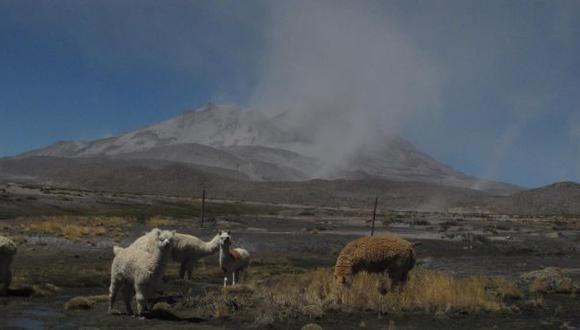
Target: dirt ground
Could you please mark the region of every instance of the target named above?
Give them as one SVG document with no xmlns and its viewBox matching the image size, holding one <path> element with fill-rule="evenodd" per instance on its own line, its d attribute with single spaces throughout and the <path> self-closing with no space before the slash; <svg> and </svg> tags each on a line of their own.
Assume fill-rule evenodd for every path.
<svg viewBox="0 0 580 330">
<path fill-rule="evenodd" d="M 208 219 L 203 230 L 199 229 L 199 219 L 171 219 L 154 222 L 128 221 L 109 227 L 99 236 L 87 234 L 71 240 L 62 235 L 32 230 L 28 227 L 43 218 L 17 218 L 0 220 L 2 234 L 15 239 L 20 247 L 13 266 L 15 279 L 13 286 L 17 292 L 18 288 L 49 283 L 57 287 L 53 292 L 28 296 L 15 294 L 0 298 L 0 328 L 124 328 L 133 327 L 170 328 L 194 327 L 200 329 L 257 327 L 252 321 L 243 318 L 171 320 L 153 317 L 143 320 L 126 315 L 110 315 L 104 302 L 97 303 L 88 310 L 64 310 L 64 304 L 73 297 L 107 294 L 108 280 L 113 244 L 128 245 L 142 233 L 156 225 L 208 239 L 220 229 L 231 229 L 235 245 L 248 249 L 254 259 L 247 277 L 262 273 L 298 272 L 319 267 L 332 267 L 338 253 L 348 241 L 369 233 L 368 213 L 352 211 L 307 209 L 296 207 L 274 212 L 252 215 L 221 216 Z M 550 267 L 561 267 L 576 283 L 580 283 L 580 227 L 578 219 L 549 217 L 539 218 L 438 213 L 393 212 L 377 220 L 376 233 L 392 233 L 421 244 L 417 247 L 418 267 L 443 271 L 460 276 L 479 274 L 502 276 L 516 281 L 522 273 Z M 580 328 L 580 297 L 576 294 L 552 294 L 544 296 L 544 306 L 515 313 L 430 315 L 425 313 L 393 315 L 378 315 L 369 312 L 347 313 L 328 313 L 318 319 L 297 318 L 289 322 L 268 324 L 270 328 L 296 329 L 313 322 L 327 329 L 382 328 L 415 329 L 481 329 Z M 205 290 L 219 288 L 223 280 L 217 270 L 217 256 L 213 255 L 201 262 L 195 272 L 203 274 L 187 284 L 190 295 L 201 294 Z M 180 299 L 177 276 L 177 265 L 172 263 L 168 270 L 164 300 Z"/>
</svg>

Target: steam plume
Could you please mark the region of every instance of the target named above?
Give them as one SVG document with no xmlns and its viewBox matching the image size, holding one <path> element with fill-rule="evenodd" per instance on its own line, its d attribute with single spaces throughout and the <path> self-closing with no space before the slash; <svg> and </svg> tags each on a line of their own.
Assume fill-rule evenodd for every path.
<svg viewBox="0 0 580 330">
<path fill-rule="evenodd" d="M 272 116 L 284 113 L 282 120 L 286 128 L 305 138 L 315 146 L 309 150 L 301 150 L 314 154 L 332 166 L 337 166 L 360 148 L 371 148 L 382 145 L 388 137 L 398 135 L 407 122 L 414 119 L 429 116 L 438 100 L 439 86 L 437 75 L 433 67 L 409 37 L 384 15 L 378 14 L 366 2 L 364 7 L 357 2 L 300 1 L 296 2 L 277 2 L 271 5 L 272 23 L 267 38 L 268 47 L 263 62 L 260 82 L 253 95 L 253 106 L 268 112 Z"/>
</svg>

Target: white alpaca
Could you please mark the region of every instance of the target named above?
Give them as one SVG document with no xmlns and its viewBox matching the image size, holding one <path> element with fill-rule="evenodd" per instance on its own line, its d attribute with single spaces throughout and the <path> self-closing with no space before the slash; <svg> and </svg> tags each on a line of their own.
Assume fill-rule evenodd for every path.
<svg viewBox="0 0 580 330">
<path fill-rule="evenodd" d="M 11 266 L 13 258 L 17 251 L 16 244 L 11 240 L 3 236 L 0 236 L 0 296 L 7 295 L 9 286 L 10 286 L 12 278 Z"/>
<path fill-rule="evenodd" d="M 220 232 L 210 241 L 206 242 L 192 235 L 180 234 L 178 233 L 175 235 L 172 253 L 173 260 L 180 263 L 180 278 L 192 279 L 192 270 L 196 261 L 217 252 L 219 249 L 219 244 Z"/>
<path fill-rule="evenodd" d="M 170 258 L 172 241 L 175 234 L 175 231 L 162 231 L 156 228 L 139 239 L 141 244 L 136 245 L 132 245 L 126 248 L 114 247 L 115 256 L 112 264 L 111 273 L 110 298 L 109 311 L 111 312 L 118 293 L 121 290 L 124 297 L 124 301 L 129 314 L 133 314 L 131 306 L 131 301 L 134 295 L 137 303 L 137 315 L 142 315 L 144 311 L 148 309 L 148 303 L 154 292 L 164 273 L 166 264 Z"/>
<path fill-rule="evenodd" d="M 240 273 L 249 266 L 250 256 L 247 250 L 240 248 L 231 249 L 231 238 L 229 232 L 222 232 L 220 235 L 220 243 L 219 264 L 224 273 L 224 287 L 227 287 L 228 275 L 231 274 L 232 280 L 232 285 L 236 285 L 236 280 L 240 282 Z"/>
</svg>

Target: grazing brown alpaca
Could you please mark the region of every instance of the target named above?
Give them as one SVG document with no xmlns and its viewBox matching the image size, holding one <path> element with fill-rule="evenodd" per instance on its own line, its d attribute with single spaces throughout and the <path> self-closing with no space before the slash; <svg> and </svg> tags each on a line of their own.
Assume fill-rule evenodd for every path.
<svg viewBox="0 0 580 330">
<path fill-rule="evenodd" d="M 360 271 L 366 271 L 370 273 L 382 273 L 386 271 L 394 286 L 404 285 L 408 279 L 408 274 L 415 264 L 415 252 L 412 243 L 393 235 L 379 235 L 359 238 L 348 243 L 339 254 L 335 267 L 335 280 L 341 284 L 347 284 L 353 275 Z"/>
</svg>

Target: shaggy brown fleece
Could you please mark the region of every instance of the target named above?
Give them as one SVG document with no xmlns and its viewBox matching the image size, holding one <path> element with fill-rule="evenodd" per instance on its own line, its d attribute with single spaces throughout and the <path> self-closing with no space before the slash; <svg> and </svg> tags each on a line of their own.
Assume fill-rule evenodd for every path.
<svg viewBox="0 0 580 330">
<path fill-rule="evenodd" d="M 415 252 L 412 243 L 393 235 L 379 235 L 373 236 L 363 237 L 350 242 L 345 246 L 339 255 L 335 267 L 335 278 L 340 283 L 346 283 L 352 275 L 360 271 L 366 271 L 372 273 L 379 273 L 387 271 L 391 280 L 395 285 L 404 284 L 407 280 L 409 271 L 414 267 L 415 261 Z"/>
</svg>

